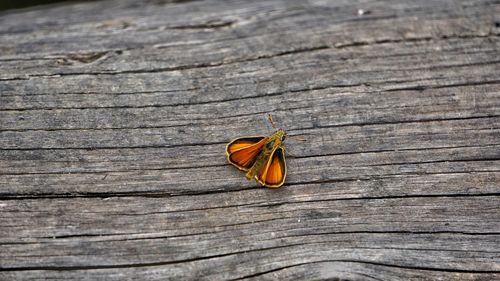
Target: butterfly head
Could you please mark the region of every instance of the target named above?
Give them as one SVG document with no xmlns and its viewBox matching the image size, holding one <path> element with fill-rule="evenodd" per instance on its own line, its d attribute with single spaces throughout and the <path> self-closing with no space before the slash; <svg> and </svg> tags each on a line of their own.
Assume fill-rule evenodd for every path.
<svg viewBox="0 0 500 281">
<path fill-rule="evenodd" d="M 286 131 L 285 133 L 284 129 L 278 129 L 274 134 L 275 139 L 280 140 L 282 143 L 285 140 L 286 136 Z"/>
</svg>

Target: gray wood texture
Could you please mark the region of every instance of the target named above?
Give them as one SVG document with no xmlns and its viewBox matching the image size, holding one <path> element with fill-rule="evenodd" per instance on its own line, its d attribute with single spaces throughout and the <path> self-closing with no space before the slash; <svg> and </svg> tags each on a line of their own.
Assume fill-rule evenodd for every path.
<svg viewBox="0 0 500 281">
<path fill-rule="evenodd" d="M 0 13 L 0 280 L 234 280 L 500 280 L 500 2 L 487 0 L 387 1 L 364 0 L 254 1 L 115 1 L 111 0 L 43 6 Z M 226 162 L 225 144 L 234 137 L 272 133 L 264 114 L 273 113 L 276 122 L 291 135 L 305 137 L 306 143 L 287 138 L 287 147 L 296 156 L 287 158 L 289 176 L 283 188 L 272 190 L 246 180 L 243 173 Z"/>
</svg>

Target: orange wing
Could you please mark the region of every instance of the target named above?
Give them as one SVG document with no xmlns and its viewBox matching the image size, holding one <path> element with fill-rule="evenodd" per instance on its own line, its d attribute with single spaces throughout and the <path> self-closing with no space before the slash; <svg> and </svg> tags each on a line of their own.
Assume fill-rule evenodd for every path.
<svg viewBox="0 0 500 281">
<path fill-rule="evenodd" d="M 257 157 L 266 143 L 268 138 L 266 137 L 244 137 L 236 139 L 229 143 L 226 147 L 226 153 L 228 157 L 229 162 L 241 170 L 248 171 L 254 163 Z"/>
<path fill-rule="evenodd" d="M 280 147 L 274 151 L 269 160 L 266 166 L 260 171 L 256 177 L 257 181 L 263 185 L 267 187 L 274 188 L 280 187 L 285 181 L 287 168 L 286 169 L 285 155 L 283 149 Z"/>
</svg>

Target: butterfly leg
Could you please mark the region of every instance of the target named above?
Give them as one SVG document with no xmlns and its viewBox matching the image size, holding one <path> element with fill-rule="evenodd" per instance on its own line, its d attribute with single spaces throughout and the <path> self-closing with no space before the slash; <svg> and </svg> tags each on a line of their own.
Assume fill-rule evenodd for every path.
<svg viewBox="0 0 500 281">
<path fill-rule="evenodd" d="M 255 176 L 257 172 L 257 171 L 255 167 L 252 167 L 251 170 L 250 168 L 246 174 L 247 181 L 248 180 L 252 180 Z"/>
<path fill-rule="evenodd" d="M 286 155 L 292 157 L 297 157 L 297 156 L 289 152 L 289 151 L 285 145 L 283 143 L 282 145 L 282 149 L 284 150 L 285 154 Z"/>
</svg>

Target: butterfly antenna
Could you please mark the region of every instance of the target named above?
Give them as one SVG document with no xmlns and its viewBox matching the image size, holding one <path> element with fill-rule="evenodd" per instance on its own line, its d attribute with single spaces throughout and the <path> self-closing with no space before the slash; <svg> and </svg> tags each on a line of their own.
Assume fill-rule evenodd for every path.
<svg viewBox="0 0 500 281">
<path fill-rule="evenodd" d="M 303 142 L 307 141 L 307 139 L 303 137 L 296 135 L 292 136 L 288 136 L 288 138 L 293 139 L 297 141 L 299 141 Z"/>
<path fill-rule="evenodd" d="M 299 136 L 292 136 L 289 138 L 291 138 L 298 141 L 303 141 L 301 142 L 307 141 L 307 139 L 303 137 Z"/>
<path fill-rule="evenodd" d="M 270 123 L 274 129 L 278 129 L 277 128 L 274 122 L 271 114 L 269 112 L 268 115 L 268 119 Z"/>
</svg>

